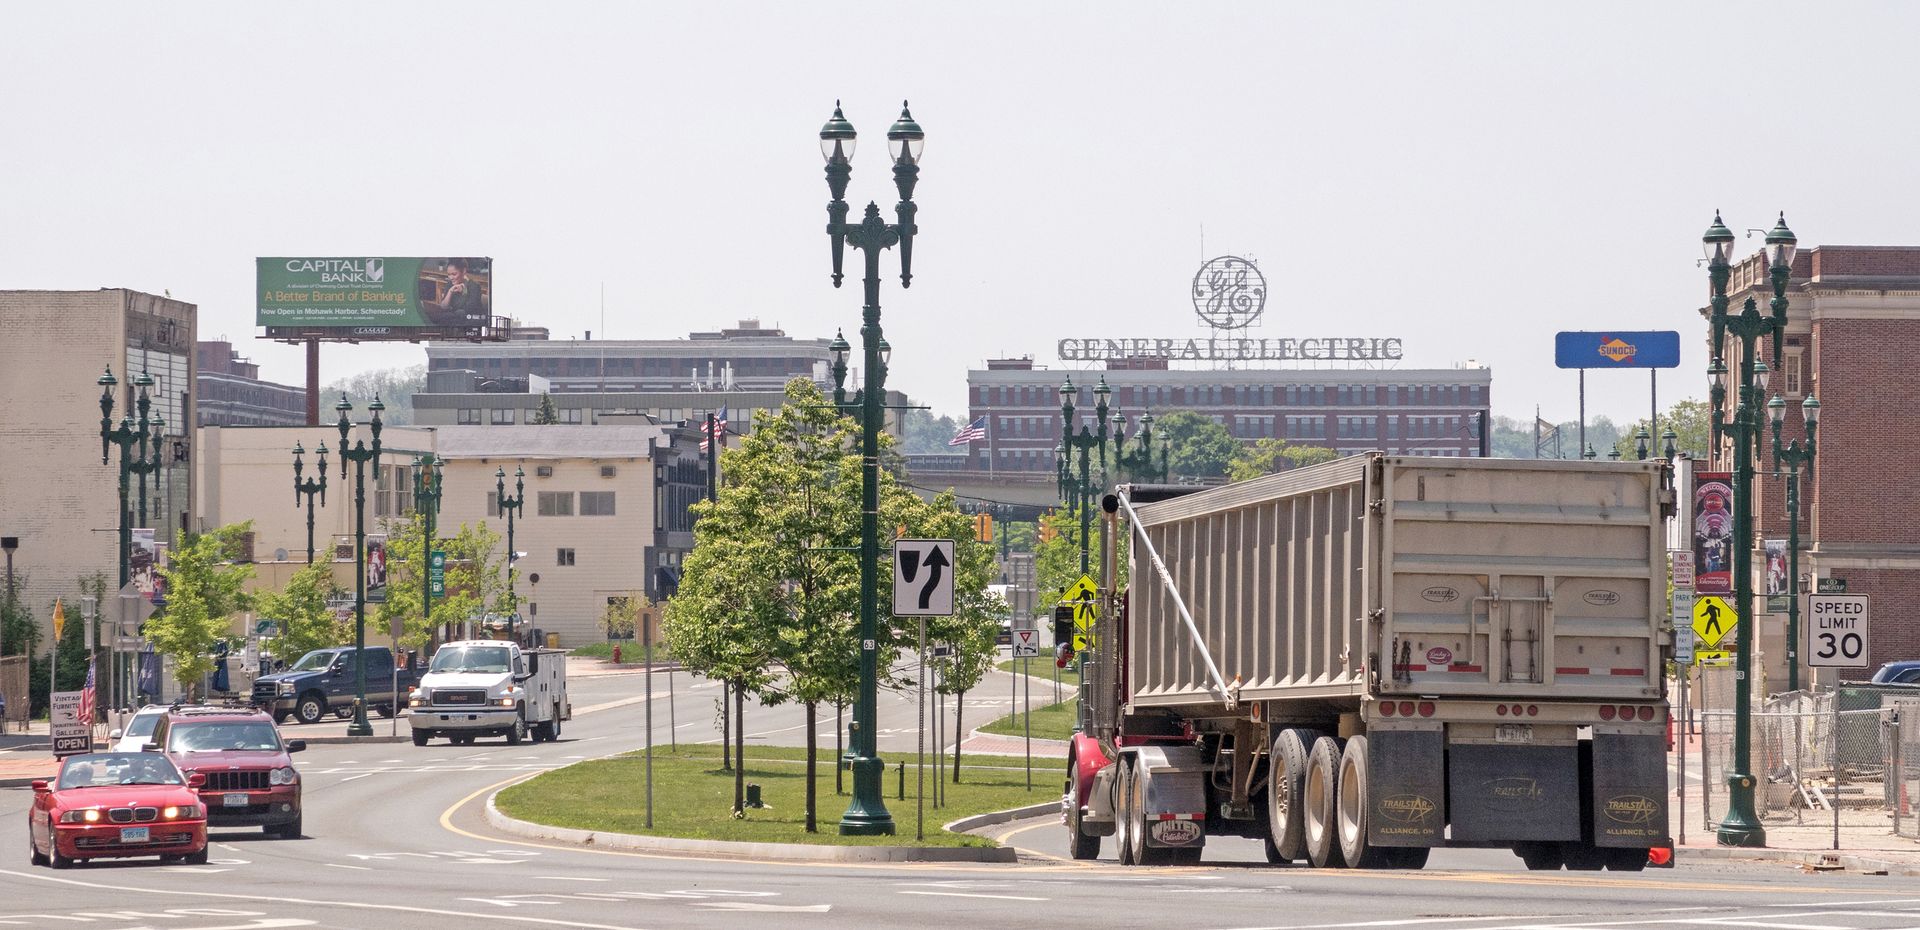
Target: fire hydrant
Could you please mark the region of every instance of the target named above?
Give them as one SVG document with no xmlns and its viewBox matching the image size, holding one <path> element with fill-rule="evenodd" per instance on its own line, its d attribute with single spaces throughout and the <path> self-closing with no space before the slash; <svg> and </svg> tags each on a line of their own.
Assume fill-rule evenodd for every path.
<svg viewBox="0 0 1920 930">
<path fill-rule="evenodd" d="M 612 647 L 612 660 L 616 665 L 622 662 L 622 649 L 620 643 L 615 643 Z"/>
</svg>

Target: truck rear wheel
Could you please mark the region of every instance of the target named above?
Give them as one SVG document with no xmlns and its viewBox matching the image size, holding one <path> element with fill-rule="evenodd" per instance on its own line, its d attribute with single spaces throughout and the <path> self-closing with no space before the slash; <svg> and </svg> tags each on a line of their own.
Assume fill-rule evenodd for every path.
<svg viewBox="0 0 1920 930">
<path fill-rule="evenodd" d="M 1133 766 L 1129 787 L 1129 831 L 1133 848 L 1133 862 L 1138 865 L 1164 865 L 1175 861 L 1178 850 L 1150 845 L 1148 837 L 1150 829 L 1146 813 L 1146 778 L 1137 763 Z"/>
<path fill-rule="evenodd" d="M 324 717 L 328 707 L 328 702 L 324 695 L 318 692 L 310 692 L 300 696 L 295 706 L 294 715 L 301 724 L 316 724 Z"/>
<path fill-rule="evenodd" d="M 1264 843 L 1269 862 L 1291 862 L 1306 858 L 1302 804 L 1307 766 L 1308 746 L 1317 736 L 1313 731 L 1289 729 L 1281 731 L 1274 741 L 1269 759 L 1269 781 L 1267 795 L 1268 834 Z"/>
<path fill-rule="evenodd" d="M 1118 797 L 1115 805 L 1117 853 L 1121 865 L 1139 865 L 1137 840 L 1141 832 L 1134 807 L 1133 784 L 1135 779 L 1134 760 L 1129 756 L 1123 756 L 1119 763 L 1120 767 L 1116 789 Z"/>
<path fill-rule="evenodd" d="M 1320 736 L 1314 743 L 1308 755 L 1305 789 L 1302 793 L 1306 850 L 1309 861 L 1315 868 L 1340 868 L 1345 866 L 1338 837 L 1337 817 L 1338 771 L 1341 752 L 1338 742 L 1332 737 Z"/>
<path fill-rule="evenodd" d="M 1342 857 L 1351 868 L 1374 869 L 1387 867 L 1390 863 L 1386 848 L 1373 846 L 1368 840 L 1370 794 L 1367 776 L 1368 768 L 1368 738 L 1362 734 L 1349 737 L 1341 755 L 1338 777 L 1337 820 L 1339 846 Z"/>
<path fill-rule="evenodd" d="M 413 745 L 423 747 L 427 745 L 431 737 L 431 732 L 426 730 L 416 729 L 412 731 L 412 737 Z"/>
</svg>

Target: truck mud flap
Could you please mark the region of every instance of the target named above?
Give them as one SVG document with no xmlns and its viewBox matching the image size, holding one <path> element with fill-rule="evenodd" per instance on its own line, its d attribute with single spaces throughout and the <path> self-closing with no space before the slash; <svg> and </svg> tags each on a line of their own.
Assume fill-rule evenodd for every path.
<svg viewBox="0 0 1920 930">
<path fill-rule="evenodd" d="M 1578 749 L 1573 746 L 1511 746 L 1455 743 L 1448 747 L 1448 812 L 1454 842 L 1577 841 L 1581 839 L 1581 802 Z"/>
<path fill-rule="evenodd" d="M 1594 845 L 1606 847 L 1650 847 L 1667 845 L 1668 822 L 1665 742 L 1663 735 L 1596 734 L 1592 740 L 1591 775 L 1591 826 Z"/>
<path fill-rule="evenodd" d="M 1444 845 L 1446 823 L 1444 771 L 1445 747 L 1443 731 L 1436 729 L 1421 731 L 1376 729 L 1369 733 L 1367 797 L 1372 808 L 1367 815 L 1369 845 L 1385 847 L 1427 847 Z"/>
</svg>

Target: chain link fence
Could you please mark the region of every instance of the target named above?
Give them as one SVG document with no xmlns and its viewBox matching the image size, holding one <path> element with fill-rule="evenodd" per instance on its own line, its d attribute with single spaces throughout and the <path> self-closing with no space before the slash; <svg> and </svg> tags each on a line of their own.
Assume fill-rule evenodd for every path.
<svg viewBox="0 0 1920 930">
<path fill-rule="evenodd" d="M 1884 835 L 1884 818 L 1890 818 L 1893 833 L 1920 838 L 1912 803 L 1920 794 L 1920 697 L 1912 690 L 1850 685 L 1823 692 L 1786 694 L 1756 705 L 1750 716 L 1751 773 L 1756 777 L 1755 807 L 1764 824 L 1832 825 L 1837 843 L 1844 819 L 1847 832 L 1872 828 Z M 1726 809 L 1726 777 L 1732 769 L 1736 718 L 1729 699 L 1693 713 L 1699 757 L 1688 762 L 1702 797 L 1699 822 L 1704 830 L 1715 830 Z"/>
</svg>

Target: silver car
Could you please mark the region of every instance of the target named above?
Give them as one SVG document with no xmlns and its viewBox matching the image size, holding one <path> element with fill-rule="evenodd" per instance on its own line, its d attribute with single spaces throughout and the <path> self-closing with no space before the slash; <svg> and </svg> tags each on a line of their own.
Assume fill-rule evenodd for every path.
<svg viewBox="0 0 1920 930">
<path fill-rule="evenodd" d="M 109 735 L 108 752 L 140 752 L 153 735 L 157 722 L 170 708 L 165 704 L 156 704 L 141 708 L 128 720 L 124 729 L 113 729 Z"/>
</svg>

